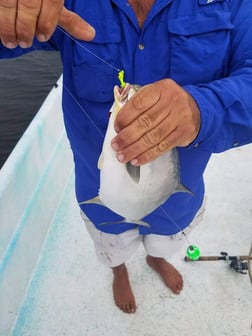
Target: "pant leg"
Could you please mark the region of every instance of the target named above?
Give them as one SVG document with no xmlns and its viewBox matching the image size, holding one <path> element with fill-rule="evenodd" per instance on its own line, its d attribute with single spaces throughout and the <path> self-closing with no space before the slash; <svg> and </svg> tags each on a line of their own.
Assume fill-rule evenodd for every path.
<svg viewBox="0 0 252 336">
<path fill-rule="evenodd" d="M 99 230 L 97 230 L 93 223 L 89 220 L 83 212 L 81 212 L 81 216 L 84 221 L 86 225 L 87 230 L 94 244 L 96 253 L 99 260 L 105 265 L 109 267 L 115 267 L 126 262 L 138 248 L 142 241 L 143 236 L 138 234 L 140 233 L 137 228 L 124 232 L 120 234 L 113 234 L 105 233 Z"/>
</svg>

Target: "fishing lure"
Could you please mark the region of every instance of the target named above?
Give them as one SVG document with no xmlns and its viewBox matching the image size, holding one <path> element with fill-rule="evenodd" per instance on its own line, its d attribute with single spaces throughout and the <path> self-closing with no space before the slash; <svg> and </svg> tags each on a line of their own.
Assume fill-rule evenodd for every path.
<svg viewBox="0 0 252 336">
<path fill-rule="evenodd" d="M 119 78 L 121 88 L 124 88 L 126 86 L 126 82 L 124 80 L 124 70 L 120 70 L 118 73 L 118 80 Z"/>
<path fill-rule="evenodd" d="M 251 283 L 252 283 L 252 272 L 251 268 L 252 258 L 252 244 L 251 247 L 250 251 L 248 255 L 233 256 L 229 256 L 227 252 L 222 252 L 221 251 L 220 256 L 200 256 L 198 249 L 196 246 L 189 246 L 187 250 L 187 254 L 184 259 L 186 262 L 195 261 L 217 261 L 221 260 L 225 261 L 229 261 L 231 262 L 229 266 L 232 269 L 238 273 L 243 274 L 247 274 L 247 270 L 249 275 Z"/>
</svg>

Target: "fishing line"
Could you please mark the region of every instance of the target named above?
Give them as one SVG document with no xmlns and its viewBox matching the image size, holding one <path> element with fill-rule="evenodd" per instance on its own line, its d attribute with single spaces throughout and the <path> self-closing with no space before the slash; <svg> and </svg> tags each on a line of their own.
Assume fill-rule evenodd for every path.
<svg viewBox="0 0 252 336">
<path fill-rule="evenodd" d="M 59 26 L 55 27 L 79 46 L 100 61 L 114 70 L 118 73 L 118 77 L 121 87 L 123 87 L 127 84 L 124 81 L 124 70 L 122 70 L 103 59 L 86 47 L 81 43 L 62 28 Z M 101 137 L 104 138 L 104 134 L 91 117 L 77 99 L 72 93 L 69 88 L 65 85 L 63 80 L 62 84 L 63 86 L 66 90 L 73 100 L 78 106 L 98 132 Z M 47 66 L 49 68 L 50 72 L 55 74 L 55 71 L 45 62 L 44 62 Z M 34 49 L 39 50 L 34 46 L 33 45 Z"/>
<path fill-rule="evenodd" d="M 60 26 L 56 26 L 58 27 L 56 28 L 62 32 L 73 41 L 79 46 L 86 51 L 99 60 L 116 71 L 119 72 L 122 70 L 118 68 L 113 65 L 102 58 L 100 57 L 96 54 L 86 47 L 76 39 L 67 32 L 62 28 Z"/>
<path fill-rule="evenodd" d="M 109 67 L 118 72 L 118 78 L 120 82 L 121 87 L 124 88 L 126 84 L 124 81 L 124 70 L 122 70 L 116 67 L 99 56 L 86 47 L 76 39 L 67 32 L 62 28 L 59 26 L 55 27 L 62 32 L 69 38 L 73 41 L 79 46 L 86 51 Z"/>
<path fill-rule="evenodd" d="M 91 123 L 95 128 L 100 136 L 103 138 L 104 138 L 104 134 L 91 117 L 86 111 L 84 108 L 77 99 L 72 93 L 69 88 L 68 88 L 66 84 L 65 85 L 63 80 L 62 82 L 62 85 L 67 92 L 71 97 L 73 100 L 78 106 L 84 114 L 86 117 Z M 54 69 L 51 68 L 51 66 L 49 66 L 49 64 L 44 61 L 43 61 L 45 65 L 49 68 L 50 72 L 56 76 L 57 75 Z M 40 50 L 36 48 L 37 47 L 35 46 L 32 47 L 36 50 Z"/>
<path fill-rule="evenodd" d="M 176 222 L 167 212 L 162 205 L 161 207 L 160 205 L 160 208 L 164 213 L 167 218 L 179 229 L 184 236 L 187 242 L 190 246 L 194 246 L 190 243 L 188 236 L 187 235 L 182 229 Z"/>
<path fill-rule="evenodd" d="M 64 83 L 63 82 L 63 86 L 74 101 L 80 108 L 87 118 L 95 128 L 98 132 L 101 137 L 104 138 L 104 135 L 100 129 L 96 124 L 94 121 L 86 111 L 80 103 L 75 97 Z"/>
</svg>

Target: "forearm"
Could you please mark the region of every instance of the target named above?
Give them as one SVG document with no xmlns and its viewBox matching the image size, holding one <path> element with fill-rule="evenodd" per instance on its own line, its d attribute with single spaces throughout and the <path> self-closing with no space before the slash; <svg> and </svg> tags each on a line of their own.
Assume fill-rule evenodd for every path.
<svg viewBox="0 0 252 336">
<path fill-rule="evenodd" d="M 252 83 L 252 68 L 249 76 L 241 76 L 241 78 L 232 78 L 220 80 L 207 84 L 196 86 L 186 86 L 185 88 L 193 97 L 197 103 L 201 114 L 201 125 L 199 133 L 192 145 L 200 145 L 204 150 L 208 150 L 212 152 L 220 152 L 231 148 L 237 146 L 252 142 L 252 101 L 251 97 Z"/>
<path fill-rule="evenodd" d="M 233 147 L 243 145 L 252 142 L 252 57 L 252 4 L 246 1 L 242 1 L 239 8 L 234 9 L 236 14 L 233 18 L 234 28 L 231 35 L 231 41 L 226 77 L 207 83 L 195 85 L 188 85 L 183 88 L 192 95 L 198 105 L 201 115 L 201 126 L 199 134 L 191 146 L 201 146 L 202 150 L 207 150 L 213 152 L 221 152 Z M 238 1 L 233 3 L 237 6 Z"/>
</svg>

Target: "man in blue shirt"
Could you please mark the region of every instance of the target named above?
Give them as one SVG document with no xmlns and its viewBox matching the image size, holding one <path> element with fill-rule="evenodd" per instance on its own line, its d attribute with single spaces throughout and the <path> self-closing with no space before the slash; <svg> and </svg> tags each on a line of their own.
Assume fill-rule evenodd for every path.
<svg viewBox="0 0 252 336">
<path fill-rule="evenodd" d="M 252 101 L 250 95 L 252 88 L 252 4 L 250 0 L 136 0 L 64 1 L 54 1 L 52 6 L 49 0 L 31 2 L 28 9 L 21 0 L 9 1 L 9 9 L 0 2 L 0 57 L 14 57 L 35 49 L 55 49 L 61 51 L 64 73 L 63 104 L 64 120 L 74 157 L 76 181 L 76 194 L 79 203 L 97 196 L 99 186 L 99 174 L 97 163 L 108 121 L 107 113 L 113 101 L 113 86 L 118 83 L 117 69 L 125 69 L 125 81 L 143 86 L 122 109 L 114 126 L 119 133 L 111 143 L 119 161 L 141 165 L 151 161 L 174 147 L 178 148 L 180 167 L 180 180 L 192 193 L 175 193 L 163 205 L 144 218 L 150 227 L 139 226 L 129 223 L 101 226 L 102 222 L 119 222 L 122 218 L 108 209 L 95 204 L 82 204 L 81 208 L 87 217 L 88 227 L 100 257 L 106 255 L 108 261 L 113 257 L 109 246 L 116 244 L 115 237 L 125 237 L 121 250 L 133 252 L 131 244 L 139 236 L 147 247 L 147 261 L 161 276 L 168 287 L 175 293 L 179 293 L 183 286 L 182 278 L 178 271 L 164 259 L 168 255 L 161 249 L 154 253 L 163 244 L 168 247 L 170 237 L 178 236 L 180 232 L 187 229 L 202 205 L 204 194 L 203 173 L 211 154 L 252 142 Z M 127 259 L 124 254 L 119 262 L 112 261 L 110 265 L 114 271 L 113 291 L 116 304 L 127 313 L 136 311 L 136 303 L 130 286 L 125 263 Z M 105 249 L 96 239 L 98 231 L 107 242 Z M 92 29 L 81 18 L 90 23 L 95 28 L 96 36 Z M 67 31 L 58 28 L 54 31 L 57 23 Z M 68 32 L 74 36 L 78 41 L 71 37 Z"/>
</svg>

